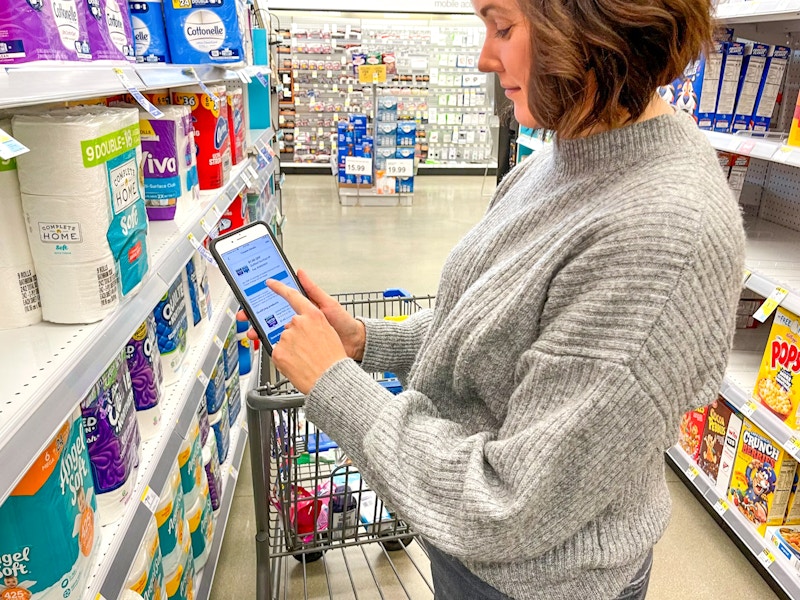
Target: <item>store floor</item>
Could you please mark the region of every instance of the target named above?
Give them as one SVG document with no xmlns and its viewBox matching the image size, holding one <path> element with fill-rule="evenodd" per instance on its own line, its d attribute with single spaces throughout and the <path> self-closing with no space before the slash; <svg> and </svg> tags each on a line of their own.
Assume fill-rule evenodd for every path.
<svg viewBox="0 0 800 600">
<path fill-rule="evenodd" d="M 287 176 L 284 200 L 286 254 L 296 268 L 304 268 L 327 291 L 368 291 L 400 286 L 418 294 L 435 293 L 440 269 L 452 245 L 481 217 L 488 203 L 493 177 L 487 178 L 483 197 L 481 177 L 419 177 L 412 207 L 374 208 L 340 207 L 331 176 Z M 648 600 L 743 598 L 767 599 L 776 597 L 754 569 L 693 496 L 667 466 L 667 476 L 673 503 L 672 522 L 657 546 Z M 322 561 L 307 565 L 308 599 L 329 598 L 328 581 L 336 598 L 379 598 L 373 577 L 383 585 L 385 600 L 405 598 L 424 600 L 432 597 L 415 564 L 429 577 L 425 555 L 414 542 L 409 548 L 410 558 L 402 552 L 391 554 L 391 562 L 377 544 L 347 550 L 346 561 L 338 551 Z M 253 499 L 248 452 L 240 474 L 211 596 L 213 600 L 254 599 L 256 586 Z M 303 565 L 289 558 L 288 569 L 291 592 L 285 598 L 304 598 Z M 396 570 L 407 592 L 397 584 Z"/>
</svg>

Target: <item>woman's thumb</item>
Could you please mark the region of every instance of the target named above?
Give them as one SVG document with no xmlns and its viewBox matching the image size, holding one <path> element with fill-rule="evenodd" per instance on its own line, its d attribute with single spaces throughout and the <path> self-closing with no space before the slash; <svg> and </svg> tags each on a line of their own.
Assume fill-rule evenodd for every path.
<svg viewBox="0 0 800 600">
<path fill-rule="evenodd" d="M 317 286 L 304 270 L 298 269 L 297 273 L 298 279 L 310 300 L 319 306 L 327 301 L 329 296 L 318 286 Z"/>
</svg>

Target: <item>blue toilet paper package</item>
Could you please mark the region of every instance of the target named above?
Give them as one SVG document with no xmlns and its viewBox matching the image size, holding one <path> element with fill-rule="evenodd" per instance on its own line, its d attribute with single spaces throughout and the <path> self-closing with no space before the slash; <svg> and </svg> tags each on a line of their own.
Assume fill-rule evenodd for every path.
<svg viewBox="0 0 800 600">
<path fill-rule="evenodd" d="M 244 60 L 242 37 L 235 0 L 186 0 L 179 2 L 167 2 L 163 4 L 167 35 L 172 62 L 181 64 L 220 63 L 236 63 Z"/>
<path fill-rule="evenodd" d="M 162 4 L 161 0 L 131 0 L 129 3 L 134 40 L 136 63 L 171 63 Z"/>
<path fill-rule="evenodd" d="M 186 349 L 188 326 L 183 281 L 179 275 L 154 310 L 154 314 L 156 321 L 156 333 L 159 350 L 161 354 L 164 380 L 164 384 L 170 384 L 178 378 L 179 371 Z"/>
</svg>

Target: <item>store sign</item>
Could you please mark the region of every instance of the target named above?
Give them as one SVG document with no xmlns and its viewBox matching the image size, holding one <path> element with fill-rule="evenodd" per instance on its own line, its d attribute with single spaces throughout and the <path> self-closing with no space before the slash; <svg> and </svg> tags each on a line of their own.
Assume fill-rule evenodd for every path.
<svg viewBox="0 0 800 600">
<path fill-rule="evenodd" d="M 277 10 L 350 11 L 377 12 L 386 13 L 385 7 L 380 6 L 384 3 L 377 3 L 372 0 L 343 0 L 337 3 L 334 8 L 329 0 L 268 0 L 267 5 L 268 10 Z M 471 0 L 405 0 L 399 12 L 410 13 L 474 14 L 474 9 Z"/>
<path fill-rule="evenodd" d="M 403 177 L 412 177 L 414 174 L 413 170 L 414 168 L 414 159 L 386 159 L 386 173 L 388 176 Z"/>
<path fill-rule="evenodd" d="M 372 158 L 356 157 L 347 156 L 345 160 L 345 173 L 349 175 L 372 175 Z"/>
<path fill-rule="evenodd" d="M 382 64 L 380 65 L 359 65 L 358 70 L 359 82 L 363 84 L 381 83 L 385 83 L 387 74 L 386 65 Z"/>
</svg>

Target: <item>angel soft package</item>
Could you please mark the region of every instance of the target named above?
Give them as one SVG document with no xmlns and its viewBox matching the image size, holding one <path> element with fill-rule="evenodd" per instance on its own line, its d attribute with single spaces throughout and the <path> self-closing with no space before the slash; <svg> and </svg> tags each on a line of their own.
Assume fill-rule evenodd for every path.
<svg viewBox="0 0 800 600">
<path fill-rule="evenodd" d="M 99 321 L 117 307 L 120 295 L 127 295 L 139 286 L 148 269 L 147 222 L 140 178 L 141 153 L 138 110 L 93 106 L 14 116 L 12 120 L 13 136 L 31 150 L 17 158 L 18 174 L 29 243 L 35 265 L 45 320 L 60 323 L 85 323 Z"/>
<path fill-rule="evenodd" d="M 61 428 L 0 508 L 0 593 L 2 599 L 62 600 L 66 597 L 80 598 L 84 592 L 89 572 L 94 565 L 100 530 L 96 515 L 96 501 L 80 413 L 76 411 Z"/>
</svg>

